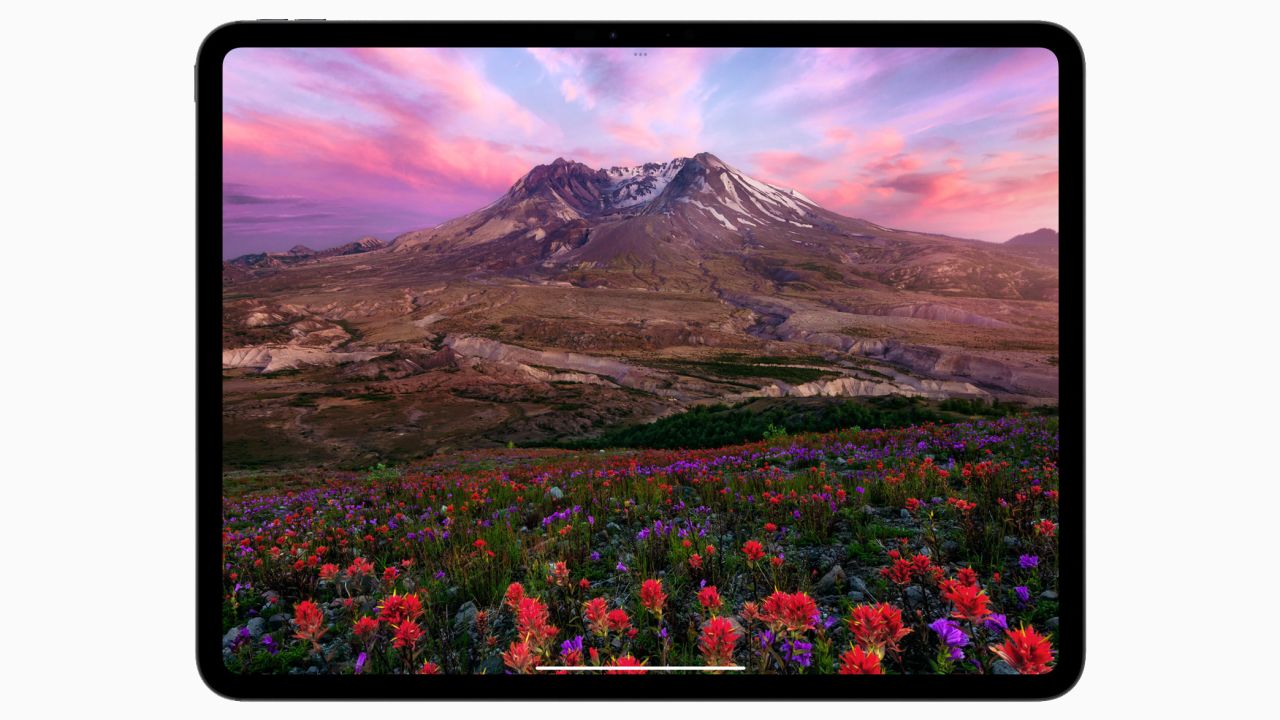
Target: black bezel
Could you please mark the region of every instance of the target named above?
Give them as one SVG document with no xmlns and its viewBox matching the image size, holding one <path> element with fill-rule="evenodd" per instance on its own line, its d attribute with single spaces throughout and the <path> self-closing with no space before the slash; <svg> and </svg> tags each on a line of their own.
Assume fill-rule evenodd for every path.
<svg viewBox="0 0 1280 720">
<path fill-rule="evenodd" d="M 1042 22 L 813 22 L 475 23 L 256 21 L 221 25 L 203 40 L 196 67 L 197 129 L 197 585 L 196 644 L 198 669 L 210 688 L 221 695 L 247 699 L 288 698 L 557 699 L 1048 699 L 1068 691 L 1080 677 L 1084 656 L 1084 62 L 1080 45 L 1064 27 Z M 500 47 L 509 46 L 600 47 L 613 45 L 663 47 L 1044 47 L 1059 58 L 1060 155 L 1059 230 L 1065 241 L 1060 256 L 1060 353 L 1061 477 L 1072 481 L 1061 497 L 1060 625 L 1055 634 L 1058 656 L 1055 671 L 1041 676 L 786 676 L 745 675 L 693 676 L 651 674 L 640 676 L 259 676 L 230 673 L 222 663 L 220 634 L 221 422 L 214 410 L 221 407 L 221 367 L 217 361 L 221 338 L 222 58 L 238 47 Z"/>
</svg>

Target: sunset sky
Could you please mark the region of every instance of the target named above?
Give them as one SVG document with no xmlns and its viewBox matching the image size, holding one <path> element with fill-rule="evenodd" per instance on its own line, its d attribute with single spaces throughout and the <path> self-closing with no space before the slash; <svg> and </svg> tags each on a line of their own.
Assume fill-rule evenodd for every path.
<svg viewBox="0 0 1280 720">
<path fill-rule="evenodd" d="M 798 190 L 833 211 L 890 226 L 995 241 L 1042 227 L 1058 228 L 1058 74 L 1056 57 L 1041 49 L 249 49 L 234 50 L 224 62 L 224 257 L 303 244 L 320 249 L 372 234 L 384 240 L 470 212 L 495 200 L 532 167 L 564 156 L 597 167 L 638 164 L 708 151 L 757 179 Z"/>
</svg>

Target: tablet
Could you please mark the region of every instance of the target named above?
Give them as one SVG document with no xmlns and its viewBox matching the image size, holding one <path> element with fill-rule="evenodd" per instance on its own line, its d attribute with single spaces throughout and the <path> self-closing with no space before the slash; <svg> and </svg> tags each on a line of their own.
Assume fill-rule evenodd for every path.
<svg viewBox="0 0 1280 720">
<path fill-rule="evenodd" d="M 1083 668 L 1083 58 L 1069 32 L 1046 23 L 348 23 L 261 21 L 223 25 L 207 38 L 198 55 L 198 668 L 214 691 L 239 698 L 1048 698 L 1067 691 Z"/>
</svg>

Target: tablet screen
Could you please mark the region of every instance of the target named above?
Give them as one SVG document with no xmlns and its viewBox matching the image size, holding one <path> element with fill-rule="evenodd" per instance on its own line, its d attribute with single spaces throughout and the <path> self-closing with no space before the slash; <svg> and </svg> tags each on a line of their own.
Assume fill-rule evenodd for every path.
<svg viewBox="0 0 1280 720">
<path fill-rule="evenodd" d="M 451 48 L 234 48 L 222 67 L 222 660 L 233 674 L 413 674 L 1042 674 L 1055 669 L 1058 617 L 1059 179 L 1057 58 L 1039 48 Z"/>
</svg>

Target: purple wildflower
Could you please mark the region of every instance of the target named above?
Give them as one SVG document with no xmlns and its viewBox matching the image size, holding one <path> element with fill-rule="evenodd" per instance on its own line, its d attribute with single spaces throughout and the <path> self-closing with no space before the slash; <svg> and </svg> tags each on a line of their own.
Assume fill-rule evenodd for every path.
<svg viewBox="0 0 1280 720">
<path fill-rule="evenodd" d="M 1022 554 L 1019 559 L 1019 564 L 1022 569 L 1030 569 L 1038 567 L 1039 558 L 1035 555 Z"/>
</svg>

